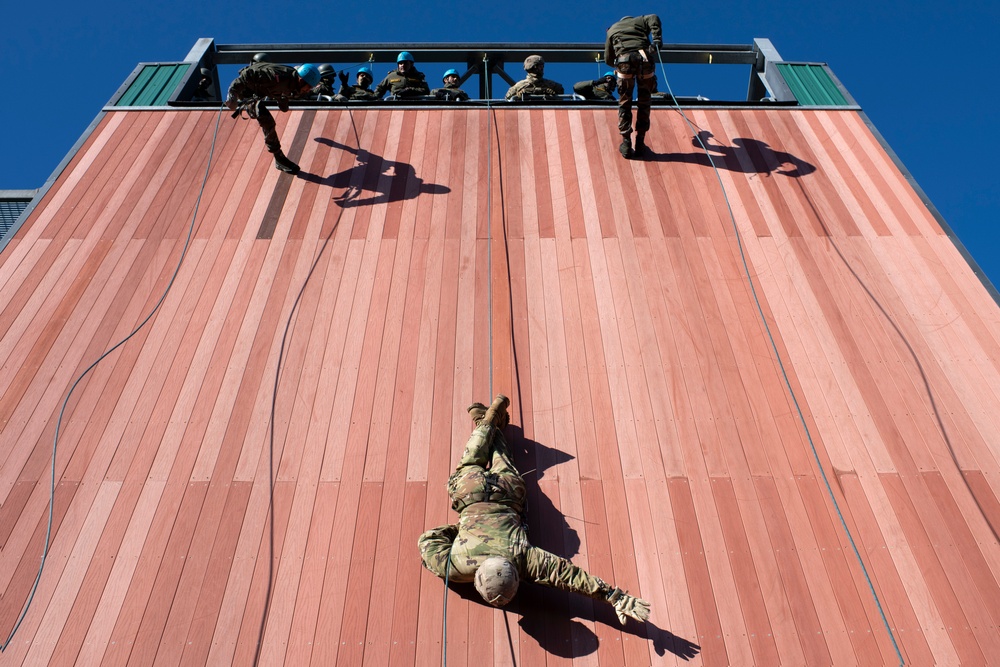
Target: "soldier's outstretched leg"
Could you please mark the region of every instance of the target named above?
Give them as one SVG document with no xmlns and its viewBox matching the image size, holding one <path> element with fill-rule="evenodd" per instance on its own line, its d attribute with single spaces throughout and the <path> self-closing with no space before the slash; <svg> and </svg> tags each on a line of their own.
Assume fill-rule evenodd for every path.
<svg viewBox="0 0 1000 667">
<path fill-rule="evenodd" d="M 284 155 L 276 129 L 276 124 L 272 115 L 261 100 L 255 103 L 255 115 L 264 135 L 265 145 L 268 151 L 274 155 L 275 168 L 288 173 L 295 174 L 300 171 L 299 166 Z"/>
</svg>

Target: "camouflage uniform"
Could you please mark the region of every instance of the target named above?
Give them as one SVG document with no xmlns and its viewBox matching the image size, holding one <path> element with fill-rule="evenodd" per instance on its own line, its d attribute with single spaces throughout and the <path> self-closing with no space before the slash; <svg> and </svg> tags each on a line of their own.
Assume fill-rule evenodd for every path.
<svg viewBox="0 0 1000 667">
<path fill-rule="evenodd" d="M 525 79 L 518 82 L 508 90 L 505 96 L 506 101 L 526 94 L 531 95 L 539 95 L 550 97 L 564 94 L 564 88 L 560 83 L 549 80 L 533 72 L 528 72 Z"/>
<path fill-rule="evenodd" d="M 276 155 L 282 154 L 280 142 L 275 128 L 276 124 L 270 112 L 262 102 L 264 97 L 269 97 L 278 101 L 279 107 L 287 111 L 287 99 L 308 94 L 308 90 L 303 91 L 303 81 L 298 75 L 294 67 L 264 62 L 256 62 L 240 71 L 237 77 L 230 86 L 227 98 L 227 104 L 234 104 L 241 100 L 260 98 L 248 107 L 248 112 L 251 117 L 256 119 L 262 130 L 267 150 Z"/>
<path fill-rule="evenodd" d="M 616 83 L 614 79 L 608 80 L 601 78 L 602 79 L 583 81 L 579 82 L 574 85 L 574 92 L 589 100 L 613 100 Z"/>
<path fill-rule="evenodd" d="M 406 73 L 401 73 L 397 70 L 390 71 L 383 80 L 379 83 L 374 92 L 377 99 L 382 99 L 388 91 L 397 97 L 410 98 L 428 95 L 430 90 L 423 73 L 419 72 L 416 67 L 411 65 Z"/>
<path fill-rule="evenodd" d="M 527 537 L 527 528 L 521 517 L 526 505 L 526 489 L 524 481 L 512 463 L 506 442 L 500 429 L 488 424 L 481 424 L 475 428 L 467 443 L 458 467 L 448 480 L 448 491 L 454 509 L 460 513 L 459 523 L 442 526 L 428 531 L 420 536 L 418 543 L 424 566 L 437 576 L 457 582 L 472 582 L 480 565 L 489 557 L 498 556 L 508 559 L 515 567 L 521 580 L 526 580 L 606 601 L 614 588 L 565 559 L 531 545 Z"/>
<path fill-rule="evenodd" d="M 661 23 L 658 16 L 652 14 L 638 17 L 624 17 L 608 29 L 604 54 L 606 64 L 616 68 L 618 80 L 617 89 L 619 97 L 619 130 L 624 140 L 630 141 L 632 130 L 632 93 L 638 79 L 636 129 L 640 142 L 650 126 L 650 96 L 656 89 L 655 65 L 652 59 L 650 37 L 657 46 L 662 43 Z"/>
</svg>

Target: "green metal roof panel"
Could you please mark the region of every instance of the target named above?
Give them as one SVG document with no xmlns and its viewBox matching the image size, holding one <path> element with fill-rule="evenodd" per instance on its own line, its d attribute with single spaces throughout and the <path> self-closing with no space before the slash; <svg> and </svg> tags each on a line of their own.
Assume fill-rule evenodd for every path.
<svg viewBox="0 0 1000 667">
<path fill-rule="evenodd" d="M 17 220 L 30 203 L 30 200 L 22 200 L 10 201 L 0 200 L 0 239 L 4 238 Z"/>
<path fill-rule="evenodd" d="M 850 104 L 841 92 L 827 70 L 826 66 L 817 64 L 803 64 L 779 63 L 775 65 L 800 104 L 808 106 L 849 106 Z"/>
<path fill-rule="evenodd" d="M 165 106 L 174 90 L 192 64 L 186 63 L 178 64 L 146 64 L 116 103 L 116 106 Z"/>
</svg>

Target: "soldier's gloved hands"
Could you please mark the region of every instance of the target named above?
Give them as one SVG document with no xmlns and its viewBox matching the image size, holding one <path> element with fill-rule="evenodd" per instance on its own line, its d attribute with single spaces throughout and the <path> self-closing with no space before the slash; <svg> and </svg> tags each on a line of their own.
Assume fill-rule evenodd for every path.
<svg viewBox="0 0 1000 667">
<path fill-rule="evenodd" d="M 652 51 L 657 52 L 660 50 L 662 46 L 662 42 L 658 41 L 653 41 L 651 46 L 652 46 Z"/>
<path fill-rule="evenodd" d="M 342 84 L 342 85 L 347 86 L 348 84 L 348 75 L 346 71 L 341 70 L 338 75 L 339 78 Z"/>
<path fill-rule="evenodd" d="M 288 98 L 284 97 L 280 97 L 277 101 L 279 110 L 283 112 L 287 112 L 289 108 Z"/>
<path fill-rule="evenodd" d="M 648 602 L 642 599 L 630 595 L 626 592 L 616 587 L 608 595 L 607 600 L 614 606 L 617 617 L 622 625 L 626 624 L 627 617 L 633 618 L 641 622 L 648 620 L 650 612 L 650 606 Z"/>
</svg>

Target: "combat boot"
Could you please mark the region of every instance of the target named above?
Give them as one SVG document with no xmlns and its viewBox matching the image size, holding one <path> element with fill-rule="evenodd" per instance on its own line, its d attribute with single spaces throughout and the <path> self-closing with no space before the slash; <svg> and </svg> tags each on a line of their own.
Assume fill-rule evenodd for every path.
<svg viewBox="0 0 1000 667">
<path fill-rule="evenodd" d="M 275 168 L 281 171 L 292 174 L 296 174 L 300 171 L 300 167 L 286 156 L 279 150 L 274 153 L 274 160 Z"/>
<path fill-rule="evenodd" d="M 636 140 L 633 155 L 636 157 L 640 157 L 646 152 L 646 148 L 644 140 L 644 133 L 637 133 Z"/>
<path fill-rule="evenodd" d="M 619 151 L 625 159 L 630 159 L 634 156 L 631 139 L 630 135 L 622 135 L 622 141 L 619 147 Z"/>
<path fill-rule="evenodd" d="M 467 410 L 474 423 L 478 426 L 484 417 L 487 411 L 487 407 L 479 402 L 475 402 L 468 407 Z"/>
</svg>

